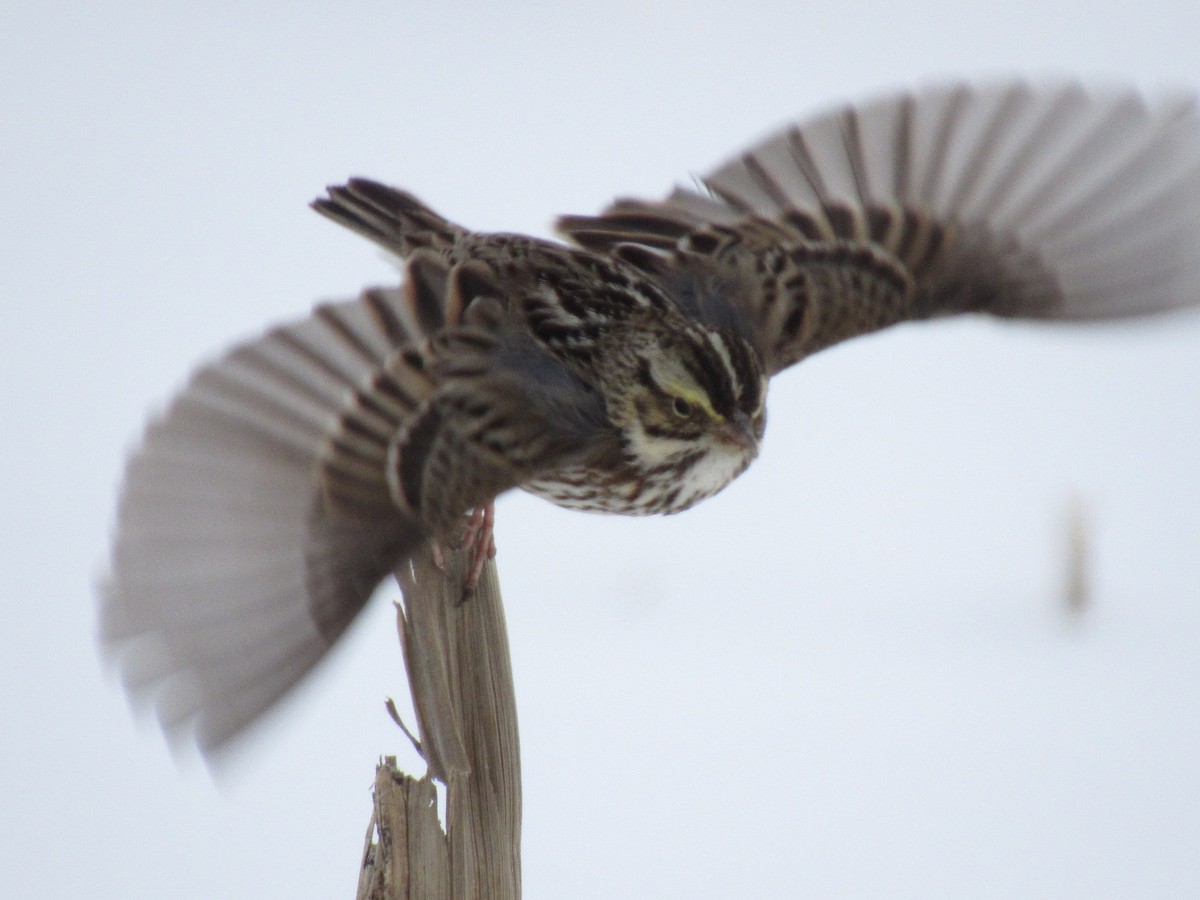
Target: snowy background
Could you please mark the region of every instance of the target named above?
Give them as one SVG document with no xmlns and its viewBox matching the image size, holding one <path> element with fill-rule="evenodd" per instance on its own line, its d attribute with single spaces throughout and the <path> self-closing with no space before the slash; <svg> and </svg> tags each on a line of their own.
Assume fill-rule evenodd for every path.
<svg viewBox="0 0 1200 900">
<path fill-rule="evenodd" d="M 14 3 L 0 11 L 0 285 L 4 565 L 0 569 L 0 871 L 9 897 L 331 898 L 353 896 L 376 757 L 397 752 L 411 770 L 420 765 L 382 709 L 385 695 L 407 696 L 388 603 L 380 597 L 328 663 L 257 732 L 216 781 L 195 758 L 173 759 L 152 722 L 138 723 L 96 651 L 94 581 L 103 568 L 120 469 L 148 411 L 164 403 L 194 365 L 237 338 L 393 275 L 374 249 L 304 208 L 325 184 L 359 173 L 411 188 L 448 216 L 474 227 L 544 233 L 555 213 L 595 211 L 616 194 L 656 196 L 789 118 L 868 93 L 951 75 L 1059 72 L 1152 86 L 1200 84 L 1196 0 L 943 2 L 455 3 Z M 525 780 L 524 881 L 528 898 L 1041 897 L 1200 896 L 1200 315 L 1145 324 L 1070 330 L 967 321 L 894 330 L 823 354 L 773 384 L 769 433 L 761 461 L 727 493 L 682 517 L 640 522 L 572 514 L 521 495 L 500 502 L 498 539 L 517 683 Z M 1092 601 L 1081 617 L 1066 614 L 1066 507 L 1076 493 L 1089 521 Z"/>
</svg>

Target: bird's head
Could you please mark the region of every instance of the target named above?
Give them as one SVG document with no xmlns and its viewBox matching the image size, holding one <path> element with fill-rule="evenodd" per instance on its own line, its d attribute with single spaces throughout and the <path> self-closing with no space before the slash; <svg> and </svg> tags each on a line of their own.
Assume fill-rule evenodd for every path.
<svg viewBox="0 0 1200 900">
<path fill-rule="evenodd" d="M 627 461 L 641 472 L 654 499 L 648 512 L 677 512 L 721 490 L 750 464 L 757 454 L 765 425 L 765 401 L 767 381 L 756 353 L 746 341 L 731 330 L 706 328 L 691 321 L 683 323 L 673 319 L 618 336 L 622 344 L 612 356 L 616 364 L 606 381 L 610 418 L 621 431 Z"/>
</svg>

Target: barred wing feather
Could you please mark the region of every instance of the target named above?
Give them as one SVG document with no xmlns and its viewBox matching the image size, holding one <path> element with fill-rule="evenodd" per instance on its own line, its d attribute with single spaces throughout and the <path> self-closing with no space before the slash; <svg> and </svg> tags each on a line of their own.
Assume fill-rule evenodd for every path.
<svg viewBox="0 0 1200 900">
<path fill-rule="evenodd" d="M 961 312 L 985 312 L 1004 317 L 1069 320 L 1107 319 L 1161 312 L 1200 303 L 1200 118 L 1192 96 L 1148 101 L 1130 90 L 1094 91 L 1076 85 L 1040 86 L 1017 82 L 990 87 L 957 85 L 892 96 L 820 115 L 765 139 L 703 179 L 704 192 L 679 187 L 665 201 L 620 200 L 599 217 L 568 216 L 558 223 L 566 236 L 590 249 L 615 253 L 678 286 L 693 277 L 680 293 L 692 313 L 712 324 L 745 322 L 770 371 L 777 371 L 835 342 L 899 322 Z M 714 258 L 756 272 L 735 290 L 703 292 Z"/>
<path fill-rule="evenodd" d="M 775 219 L 790 210 L 905 208 L 926 212 L 938 221 L 1013 239 L 1025 251 L 1036 253 L 1057 283 L 1059 299 L 1051 306 L 1013 304 L 1011 314 L 1073 319 L 1104 318 L 1163 310 L 1200 302 L 1200 120 L 1193 97 L 1149 102 L 1132 91 L 1090 92 L 1074 84 L 1044 89 L 1018 83 L 985 89 L 958 86 L 885 99 L 827 114 L 769 139 L 712 173 L 705 181 L 714 193 L 741 211 Z M 855 217 L 856 232 L 838 236 L 869 239 L 866 215 Z"/>
<path fill-rule="evenodd" d="M 333 516 L 316 474 L 341 414 L 365 380 L 371 378 L 413 330 L 412 314 L 400 291 L 375 290 L 358 300 L 321 307 L 314 316 L 242 345 L 199 371 L 161 417 L 151 424 L 126 473 L 110 570 L 103 590 L 102 639 L 119 658 L 131 694 L 153 700 L 168 734 L 192 731 L 203 749 L 219 746 L 252 722 L 314 665 L 354 618 L 388 569 L 423 538 L 419 529 L 386 502 Z M 386 486 L 376 485 L 360 495 L 388 498 Z M 361 467 L 360 478 L 381 478 L 382 468 Z"/>
</svg>

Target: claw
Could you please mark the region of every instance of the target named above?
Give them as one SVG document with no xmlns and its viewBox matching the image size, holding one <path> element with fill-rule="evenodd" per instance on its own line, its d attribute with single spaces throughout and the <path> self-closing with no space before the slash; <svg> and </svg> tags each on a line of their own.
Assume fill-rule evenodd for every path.
<svg viewBox="0 0 1200 900">
<path fill-rule="evenodd" d="M 445 552 L 440 542 L 433 540 L 430 545 L 431 553 L 435 567 L 440 571 L 445 571 L 446 567 L 446 561 Z"/>
</svg>

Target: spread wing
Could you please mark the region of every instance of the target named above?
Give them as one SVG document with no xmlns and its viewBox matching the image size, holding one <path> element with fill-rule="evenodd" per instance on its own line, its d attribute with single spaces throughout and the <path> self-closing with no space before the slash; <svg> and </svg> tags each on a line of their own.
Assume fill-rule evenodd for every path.
<svg viewBox="0 0 1200 900">
<path fill-rule="evenodd" d="M 899 322 L 959 312 L 983 312 L 1017 318 L 1084 320 L 1142 315 L 1200 303 L 1200 122 L 1194 97 L 1149 102 L 1131 91 L 1098 92 L 1071 85 L 1043 87 L 1014 83 L 991 88 L 956 86 L 893 96 L 821 115 L 769 137 L 704 178 L 705 194 L 679 188 L 661 203 L 622 199 L 598 217 L 568 216 L 559 221 L 561 232 L 584 247 L 619 255 L 662 279 L 694 314 L 711 324 L 741 324 L 773 373 L 839 340 Z"/>
<path fill-rule="evenodd" d="M 118 658 L 130 692 L 153 701 L 168 734 L 193 734 L 204 750 L 214 749 L 242 731 L 318 662 L 363 607 L 380 581 L 426 538 L 446 532 L 466 512 L 579 449 L 601 412 L 574 396 L 571 377 L 506 323 L 501 305 L 489 296 L 488 274 L 469 264 L 453 266 L 437 256 L 413 254 L 402 290 L 368 290 L 358 300 L 319 307 L 312 316 L 237 347 L 198 372 L 148 429 L 125 474 L 110 568 L 102 590 L 102 640 Z M 464 310 L 460 321 L 446 321 L 445 310 Z"/>
</svg>

